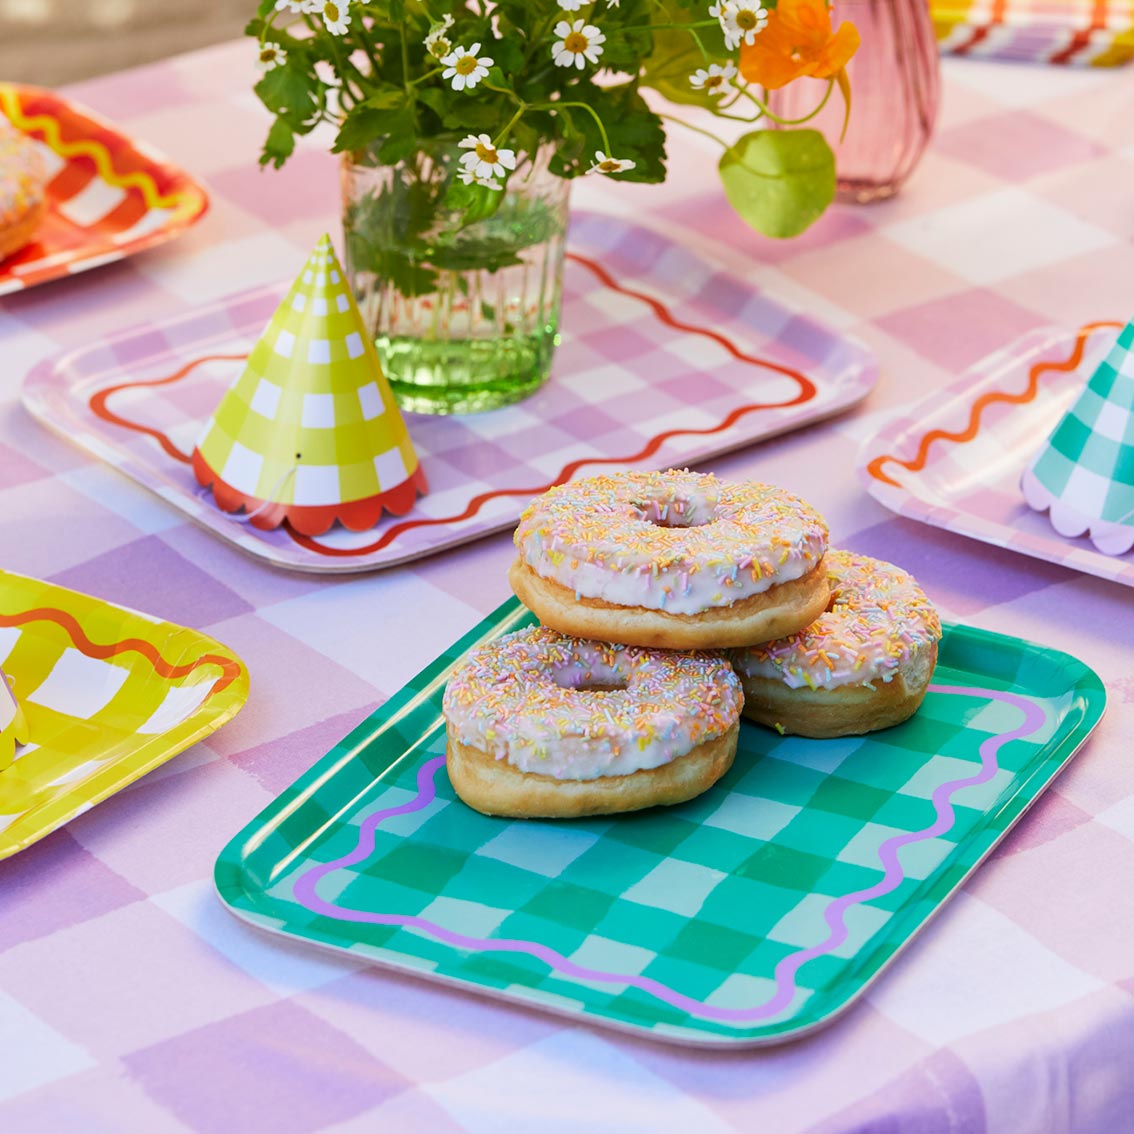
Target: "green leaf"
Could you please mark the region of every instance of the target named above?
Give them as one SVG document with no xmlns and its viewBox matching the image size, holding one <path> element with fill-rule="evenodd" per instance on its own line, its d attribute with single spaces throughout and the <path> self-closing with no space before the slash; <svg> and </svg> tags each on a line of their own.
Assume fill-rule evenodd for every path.
<svg viewBox="0 0 1134 1134">
<path fill-rule="evenodd" d="M 271 164 L 277 169 L 282 167 L 295 148 L 295 134 L 289 125 L 281 118 L 277 118 L 273 123 L 264 144 L 260 160 L 261 165 Z"/>
<path fill-rule="evenodd" d="M 345 116 L 332 147 L 333 153 L 365 149 L 382 139 L 380 161 L 389 164 L 416 150 L 417 142 L 413 106 L 402 90 L 378 93 L 352 109 Z M 400 151 L 397 157 L 390 157 L 384 152 L 393 142 Z"/>
<path fill-rule="evenodd" d="M 644 61 L 642 85 L 656 89 L 669 100 L 679 104 L 696 105 L 712 110 L 722 99 L 690 86 L 689 78 L 695 70 L 706 67 L 709 62 L 722 63 L 735 55 L 726 48 L 723 33 L 719 26 L 696 28 L 701 47 L 690 32 L 679 28 L 659 29 L 654 32 L 654 48 Z M 656 18 L 658 23 L 691 23 L 690 4 L 675 0 L 663 0 Z"/>
<path fill-rule="evenodd" d="M 318 94 L 319 80 L 312 72 L 308 71 L 302 59 L 289 57 L 285 64 L 267 71 L 255 86 L 255 91 L 267 108 L 286 121 L 296 132 L 305 132 L 305 127 L 309 130 L 318 111 Z"/>
<path fill-rule="evenodd" d="M 551 164 L 552 172 L 575 177 L 588 169 L 596 151 L 601 149 L 618 158 L 634 160 L 636 168 L 616 176 L 618 180 L 656 183 L 665 179 L 665 134 L 661 121 L 649 108 L 638 92 L 629 84 L 613 87 L 599 87 L 586 83 L 581 83 L 569 90 L 569 101 L 585 102 L 603 123 L 609 146 L 604 141 L 593 115 L 579 107 L 562 106 L 558 112 L 568 118 L 561 128 L 567 141 Z"/>
<path fill-rule="evenodd" d="M 719 168 L 727 197 L 738 214 L 756 230 L 770 237 L 788 238 L 801 234 L 822 214 L 835 197 L 836 176 L 834 155 L 821 133 L 813 130 L 774 131 L 760 130 L 743 135 L 721 158 Z"/>
</svg>

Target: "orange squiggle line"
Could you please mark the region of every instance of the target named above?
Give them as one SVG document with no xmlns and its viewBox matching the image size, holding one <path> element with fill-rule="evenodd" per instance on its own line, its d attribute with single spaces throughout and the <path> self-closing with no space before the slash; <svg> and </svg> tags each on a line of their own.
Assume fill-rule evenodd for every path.
<svg viewBox="0 0 1134 1134">
<path fill-rule="evenodd" d="M 650 457 L 668 440 L 677 436 L 705 436 L 725 431 L 743 417 L 758 410 L 786 408 L 813 400 L 817 391 L 813 382 L 801 373 L 790 368 L 743 352 L 725 336 L 713 330 L 680 321 L 657 299 L 622 285 L 600 264 L 579 254 L 568 252 L 566 257 L 587 268 L 608 288 L 647 304 L 662 323 L 684 332 L 702 335 L 715 341 L 738 360 L 790 377 L 799 385 L 799 392 L 793 398 L 780 402 L 751 403 L 735 408 L 718 424 L 705 428 L 676 428 L 657 435 L 633 455 L 604 457 L 596 456 L 577 459 L 564 466 L 554 480 L 536 487 L 491 490 L 473 498 L 461 513 L 450 516 L 409 520 L 393 525 L 375 541 L 362 547 L 352 548 L 329 547 L 297 532 L 286 522 L 283 527 L 294 542 L 306 549 L 328 557 L 351 558 L 374 553 L 381 550 L 407 531 L 417 528 L 457 523 L 475 516 L 487 502 L 504 497 L 533 497 L 570 480 L 580 468 L 590 465 L 630 464 Z"/>
<path fill-rule="evenodd" d="M 173 208 L 186 202 L 186 195 L 179 192 L 166 197 L 161 195 L 152 177 L 139 171 L 120 174 L 115 170 L 109 151 L 103 144 L 90 139 L 68 142 L 63 139 L 58 121 L 46 115 L 30 116 L 24 114 L 14 87 L 0 84 L 0 102 L 6 115 L 15 126 L 26 132 L 41 131 L 52 150 L 63 157 L 87 156 L 93 160 L 100 176 L 104 181 L 121 188 L 136 188 L 142 195 L 149 208 Z"/>
<path fill-rule="evenodd" d="M 88 657 L 103 660 L 128 652 L 137 653 L 149 661 L 158 675 L 168 680 L 175 680 L 185 676 L 206 665 L 216 665 L 222 670 L 222 676 L 213 686 L 208 695 L 213 696 L 232 684 L 242 672 L 242 666 L 234 659 L 212 654 L 204 655 L 189 663 L 174 665 L 165 661 L 152 643 L 139 639 L 127 639 L 107 645 L 99 645 L 90 640 L 76 619 L 70 613 L 54 608 L 38 608 L 11 615 L 0 614 L 0 627 L 19 627 L 31 622 L 48 621 L 57 624 L 67 633 L 75 647 Z"/>
<path fill-rule="evenodd" d="M 1039 379 L 1044 373 L 1072 371 L 1080 366 L 1089 336 L 1099 329 L 1122 327 L 1126 324 L 1113 321 L 1100 321 L 1083 325 L 1077 334 L 1075 345 L 1071 356 L 1063 362 L 1039 362 L 1031 368 L 1027 387 L 1021 394 L 1014 394 L 1004 391 L 993 391 L 983 394 L 974 401 L 967 424 L 963 430 L 956 432 L 938 429 L 931 430 L 921 437 L 915 457 L 905 460 L 886 453 L 868 462 L 867 472 L 877 480 L 895 487 L 901 487 L 900 483 L 882 470 L 883 464 L 894 463 L 912 472 L 921 471 L 927 463 L 930 446 L 936 441 L 949 441 L 959 444 L 968 443 L 976 437 L 984 410 L 996 403 L 1022 405 L 1033 400 L 1038 393 Z"/>
</svg>

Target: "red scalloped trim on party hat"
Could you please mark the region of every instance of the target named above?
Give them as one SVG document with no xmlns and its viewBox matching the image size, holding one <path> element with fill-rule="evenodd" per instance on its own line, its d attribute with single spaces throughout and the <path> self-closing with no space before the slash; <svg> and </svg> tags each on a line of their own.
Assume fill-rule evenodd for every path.
<svg viewBox="0 0 1134 1134">
<path fill-rule="evenodd" d="M 226 513 L 244 511 L 251 526 L 264 531 L 273 530 L 286 522 L 296 532 L 306 536 L 324 535 L 337 521 L 350 531 L 365 531 L 375 526 L 385 511 L 400 517 L 410 511 L 418 495 L 428 493 L 428 483 L 420 463 L 407 480 L 389 490 L 364 499 L 325 506 L 304 506 L 279 502 L 269 502 L 243 494 L 225 483 L 208 464 L 198 450 L 194 448 L 192 466 L 198 483 L 212 491 L 217 506 Z"/>
</svg>

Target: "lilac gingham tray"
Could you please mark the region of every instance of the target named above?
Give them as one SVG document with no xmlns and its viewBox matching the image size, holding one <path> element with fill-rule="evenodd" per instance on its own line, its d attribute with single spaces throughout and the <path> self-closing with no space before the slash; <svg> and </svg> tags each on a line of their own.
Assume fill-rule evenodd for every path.
<svg viewBox="0 0 1134 1134">
<path fill-rule="evenodd" d="M 1056 533 L 1047 516 L 1029 509 L 1019 489 L 1021 472 L 1113 344 L 1122 324 L 1109 322 L 1088 325 L 1078 333 L 1055 329 L 1034 331 L 974 366 L 960 380 L 889 419 L 859 450 L 858 473 L 869 493 L 892 510 L 918 521 L 1134 587 L 1134 554 L 1114 558 L 1096 551 L 1087 538 L 1069 539 Z"/>
<path fill-rule="evenodd" d="M 432 489 L 405 518 L 386 517 L 374 530 L 354 534 L 338 527 L 314 541 L 282 529 L 264 534 L 221 512 L 196 484 L 185 458 L 211 412 L 250 348 L 283 295 L 280 286 L 248 292 L 155 325 L 134 328 L 36 366 L 24 384 L 23 403 L 36 418 L 115 467 L 239 548 L 283 568 L 323 572 L 374 569 L 404 562 L 512 525 L 529 499 L 555 483 L 607 467 L 659 468 L 690 464 L 837 413 L 863 398 L 876 380 L 877 366 L 871 352 L 724 272 L 702 256 L 649 229 L 595 214 L 578 214 L 572 222 L 564 290 L 563 335 L 551 381 L 531 399 L 499 411 L 456 417 L 406 416 L 410 433 Z"/>
</svg>

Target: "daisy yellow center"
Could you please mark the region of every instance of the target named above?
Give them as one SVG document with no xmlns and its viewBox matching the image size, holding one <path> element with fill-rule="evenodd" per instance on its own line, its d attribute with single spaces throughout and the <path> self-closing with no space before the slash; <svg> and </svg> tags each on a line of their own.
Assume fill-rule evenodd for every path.
<svg viewBox="0 0 1134 1134">
<path fill-rule="evenodd" d="M 340 18 L 340 9 L 338 5 L 328 0 L 324 6 L 324 14 L 327 19 L 332 22 L 338 22 Z"/>
<path fill-rule="evenodd" d="M 707 89 L 715 89 L 723 84 L 723 76 L 717 75 L 713 75 L 706 78 L 704 85 Z"/>
<path fill-rule="evenodd" d="M 479 62 L 476 56 L 469 55 L 464 55 L 455 63 L 455 69 L 458 74 L 467 75 L 473 72 L 476 68 Z"/>
<path fill-rule="evenodd" d="M 271 47 L 266 47 L 261 50 L 260 55 L 260 60 L 263 62 L 268 62 L 273 61 L 276 57 L 276 49 Z"/>
<path fill-rule="evenodd" d="M 482 161 L 494 165 L 497 163 L 498 157 L 497 150 L 493 146 L 484 144 L 478 142 L 475 149 L 476 156 Z"/>
<path fill-rule="evenodd" d="M 585 52 L 589 46 L 589 40 L 587 36 L 580 32 L 571 32 L 564 38 L 564 47 L 567 51 L 577 54 Z"/>
<path fill-rule="evenodd" d="M 749 9 L 741 9 L 736 16 L 736 21 L 737 27 L 746 31 L 754 28 L 758 25 L 758 20 L 755 12 Z"/>
<path fill-rule="evenodd" d="M 620 162 L 615 159 L 607 159 L 600 163 L 598 167 L 602 172 L 615 172 L 619 170 L 620 166 Z"/>
</svg>

